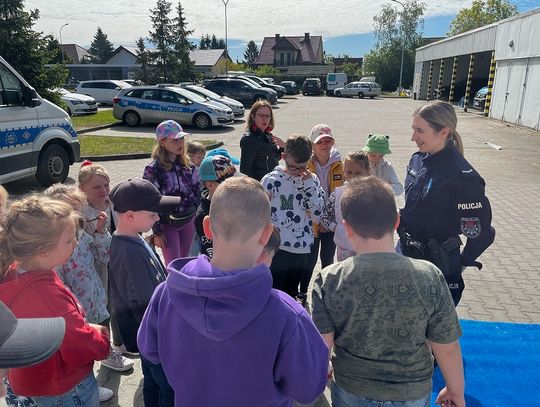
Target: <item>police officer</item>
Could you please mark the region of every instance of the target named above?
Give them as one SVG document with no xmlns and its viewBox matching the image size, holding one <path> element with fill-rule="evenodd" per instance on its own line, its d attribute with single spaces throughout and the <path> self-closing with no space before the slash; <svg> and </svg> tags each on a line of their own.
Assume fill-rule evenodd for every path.
<svg viewBox="0 0 540 407">
<path fill-rule="evenodd" d="M 403 255 L 429 260 L 441 269 L 447 282 L 455 304 L 459 303 L 464 287 L 462 272 L 466 266 L 483 267 L 476 259 L 494 242 L 495 230 L 491 225 L 492 214 L 489 201 L 485 195 L 485 182 L 463 156 L 463 148 L 460 136 L 456 130 L 457 118 L 453 107 L 446 102 L 436 101 L 420 107 L 414 114 L 412 126 L 413 130 L 412 139 L 417 145 L 419 151 L 412 156 L 408 166 L 405 182 L 405 206 L 401 209 L 400 244 Z M 460 254 L 461 240 L 458 235 L 464 235 L 466 243 Z"/>
</svg>

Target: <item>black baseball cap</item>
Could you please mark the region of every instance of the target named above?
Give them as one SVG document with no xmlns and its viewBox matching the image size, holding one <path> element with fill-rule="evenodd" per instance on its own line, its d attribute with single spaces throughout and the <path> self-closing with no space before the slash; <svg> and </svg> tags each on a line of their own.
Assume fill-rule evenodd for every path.
<svg viewBox="0 0 540 407">
<path fill-rule="evenodd" d="M 0 368 L 15 368 L 33 365 L 41 362 L 49 358 L 52 354 L 58 350 L 63 340 L 65 333 L 65 322 L 63 318 L 16 318 L 9 308 L 6 307 L 4 303 L 0 302 Z"/>
<path fill-rule="evenodd" d="M 143 210 L 160 213 L 173 211 L 181 202 L 181 197 L 163 196 L 160 192 L 150 181 L 140 178 L 134 178 L 116 185 L 111 191 L 109 197 L 113 204 L 115 210 L 120 213 L 124 213 L 130 210 L 135 211 L 139 211 Z"/>
</svg>

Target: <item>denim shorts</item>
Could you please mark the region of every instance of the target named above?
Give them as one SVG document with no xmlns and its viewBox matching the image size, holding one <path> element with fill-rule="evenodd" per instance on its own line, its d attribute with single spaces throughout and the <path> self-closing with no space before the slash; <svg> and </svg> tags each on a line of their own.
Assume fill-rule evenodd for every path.
<svg viewBox="0 0 540 407">
<path fill-rule="evenodd" d="M 351 394 L 341 388 L 333 381 L 331 387 L 331 392 L 332 406 L 335 407 L 430 407 L 431 393 L 421 399 L 408 401 L 384 401 L 374 400 Z"/>
<path fill-rule="evenodd" d="M 98 384 L 93 372 L 91 372 L 87 377 L 69 391 L 61 395 L 45 397 L 33 397 L 34 402 L 40 407 L 99 407 L 99 397 Z"/>
</svg>

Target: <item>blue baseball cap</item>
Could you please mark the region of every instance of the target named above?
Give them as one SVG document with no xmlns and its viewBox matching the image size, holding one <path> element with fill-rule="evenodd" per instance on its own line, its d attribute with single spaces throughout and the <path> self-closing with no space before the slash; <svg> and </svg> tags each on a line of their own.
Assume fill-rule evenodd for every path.
<svg viewBox="0 0 540 407">
<path fill-rule="evenodd" d="M 219 155 L 227 158 L 235 165 L 239 165 L 241 161 L 237 158 L 230 155 L 227 150 L 226 150 L 222 148 L 218 148 L 218 149 L 211 150 L 207 152 L 207 156 L 212 156 Z"/>
</svg>

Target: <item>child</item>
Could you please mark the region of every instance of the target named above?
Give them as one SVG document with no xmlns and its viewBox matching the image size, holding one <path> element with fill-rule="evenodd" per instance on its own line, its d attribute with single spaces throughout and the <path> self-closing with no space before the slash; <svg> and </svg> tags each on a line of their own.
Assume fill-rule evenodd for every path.
<svg viewBox="0 0 540 407">
<path fill-rule="evenodd" d="M 355 255 L 354 250 L 347 238 L 342 221 L 343 219 L 341 212 L 341 196 L 343 192 L 343 187 L 338 187 L 330 196 L 321 215 L 321 225 L 334 232 L 334 241 L 337 247 L 337 260 L 342 261 L 347 258 Z M 366 177 L 370 175 L 370 169 L 369 160 L 366 153 L 360 151 L 347 154 L 345 159 L 344 172 L 344 181 L 346 182 L 357 177 Z"/>
<path fill-rule="evenodd" d="M 195 216 L 195 227 L 197 235 L 201 243 L 201 248 L 200 253 L 212 258 L 212 240 L 205 235 L 203 228 L 203 220 L 209 213 L 211 199 L 218 185 L 228 178 L 237 174 L 236 167 L 232 164 L 230 159 L 220 155 L 209 156 L 203 160 L 199 169 L 199 176 L 204 188 L 200 205 Z"/>
<path fill-rule="evenodd" d="M 11 369 L 9 373 L 9 381 L 15 393 L 33 398 L 37 405 L 71 405 L 76 397 L 82 406 L 97 406 L 99 402 L 98 386 L 93 371 L 94 360 L 103 360 L 109 353 L 109 333 L 106 327 L 87 323 L 83 311 L 75 297 L 63 284 L 53 269 L 64 264 L 69 259 L 76 244 L 76 233 L 80 218 L 68 204 L 49 198 L 32 196 L 13 203 L 0 230 L 0 300 L 6 304 L 18 318 L 63 317 L 66 325 L 66 333 L 60 349 L 49 359 L 32 367 Z"/>
<path fill-rule="evenodd" d="M 195 213 L 200 203 L 200 189 L 198 171 L 188 158 L 184 139 L 187 135 L 179 124 L 170 119 L 159 124 L 156 129 L 157 144 L 152 153 L 153 161 L 145 168 L 143 178 L 149 180 L 163 195 L 181 197 L 181 201 L 177 209 L 169 215 L 161 217 L 158 223 L 154 224 L 152 240 L 154 245 L 162 249 L 163 254 L 166 264 L 179 257 L 185 257 L 189 255 L 195 233 L 194 222 Z"/>
<path fill-rule="evenodd" d="M 335 368 L 331 394 L 333 406 L 380 405 L 384 404 L 426 406 L 430 403 L 433 369 L 432 351 L 437 361 L 447 385 L 439 394 L 435 403 L 447 406 L 464 407 L 464 382 L 462 358 L 458 339 L 461 331 L 451 295 L 441 271 L 429 262 L 405 257 L 394 250 L 394 232 L 399 222 L 394 196 L 389 185 L 375 176 L 348 181 L 344 189 L 341 204 L 346 233 L 358 255 L 328 267 L 316 277 L 313 292 L 313 319 L 332 353 L 332 363 Z"/>
<path fill-rule="evenodd" d="M 166 272 L 160 260 L 139 234 L 149 231 L 159 218 L 159 214 L 172 210 L 180 204 L 181 197 L 162 196 L 155 186 L 147 180 L 135 178 L 117 185 L 111 192 L 110 197 L 118 214 L 118 226 L 111 243 L 110 274 L 113 307 L 118 316 L 119 329 L 127 350 L 131 352 L 138 352 L 136 338 L 138 329 L 155 288 L 166 279 Z M 172 406 L 174 395 L 160 365 L 150 361 L 141 355 L 141 361 L 144 379 L 143 386 L 144 401 L 146 406 Z"/>
<path fill-rule="evenodd" d="M 2 220 L 4 216 L 7 211 L 7 207 L 8 201 L 9 196 L 7 191 L 1 184 L 0 186 L 0 221 Z"/>
<path fill-rule="evenodd" d="M 279 231 L 274 227 L 269 239 L 267 243 L 262 250 L 261 254 L 257 260 L 256 264 L 264 264 L 270 267 L 273 257 L 279 249 L 280 243 L 280 238 Z"/>
<path fill-rule="evenodd" d="M 83 205 L 81 211 L 85 220 L 85 230 L 91 237 L 95 237 L 98 221 L 105 213 L 107 221 L 105 227 L 110 234 L 115 232 L 117 221 L 117 215 L 109 198 L 110 186 L 110 178 L 104 167 L 93 163 L 86 159 L 81 165 L 78 176 L 79 189 L 86 195 L 86 201 Z M 107 296 L 107 310 L 111 316 L 110 321 L 110 327 L 112 332 L 113 346 L 115 353 L 102 362 L 106 366 L 117 371 L 125 371 L 130 369 L 132 365 L 132 360 L 122 357 L 121 353 L 125 352 L 127 353 L 118 330 L 117 318 L 110 306 L 112 299 L 110 298 L 108 276 L 108 262 L 102 262 L 99 257 L 95 263 L 95 267 L 98 272 Z M 104 247 L 104 249 L 110 249 L 110 247 Z"/>
<path fill-rule="evenodd" d="M 247 177 L 239 178 L 234 177 L 226 180 L 218 186 L 211 201 L 210 214 L 204 221 L 205 232 L 213 239 L 214 253 L 212 260 L 203 255 L 189 262 L 181 269 L 170 266 L 167 281 L 158 287 L 146 312 L 138 334 L 138 342 L 141 355 L 154 363 L 161 363 L 174 390 L 176 406 L 188 407 L 237 406 L 292 406 L 293 399 L 303 403 L 310 402 L 323 392 L 327 379 L 328 351 L 305 310 L 287 295 L 271 288 L 272 278 L 266 265 L 256 263 L 274 228 L 270 221 L 270 207 L 268 198 L 258 181 Z"/>
<path fill-rule="evenodd" d="M 389 161 L 384 158 L 384 155 L 391 154 L 391 150 L 389 148 L 389 136 L 381 134 L 370 134 L 366 143 L 362 150 L 368 154 L 371 167 L 371 173 L 381 179 L 391 184 L 392 189 L 395 196 L 399 196 L 403 193 L 404 189 L 402 184 L 399 180 L 394 169 Z"/>
<path fill-rule="evenodd" d="M 318 124 L 312 128 L 310 135 L 313 149 L 313 154 L 309 162 L 308 169 L 312 172 L 316 174 L 320 181 L 324 194 L 325 202 L 335 189 L 343 184 L 343 168 L 341 152 L 334 148 L 335 139 L 329 126 L 325 124 Z M 307 292 L 310 281 L 319 256 L 319 250 L 320 248 L 321 267 L 323 268 L 333 263 L 335 254 L 336 247 L 334 241 L 334 232 L 318 224 L 314 224 L 314 243 L 311 248 L 310 263 L 302 277 L 299 296 L 304 302 L 307 297 Z"/>
<path fill-rule="evenodd" d="M 283 291 L 295 298 L 298 294 L 298 287 L 303 274 L 309 267 L 310 249 L 314 240 L 313 223 L 318 221 L 324 205 L 324 192 L 321 187 L 317 176 L 307 169 L 312 152 L 311 142 L 307 137 L 300 135 L 293 135 L 287 139 L 283 156 L 286 167 L 278 166 L 263 178 L 261 182 L 265 190 L 269 194 L 272 210 L 272 221 L 279 231 L 281 242 L 280 249 L 274 257 L 270 268 L 273 276 L 273 287 Z"/>
<path fill-rule="evenodd" d="M 187 147 L 187 154 L 192 164 L 199 168 L 204 158 L 205 158 L 206 152 L 204 145 L 198 142 L 194 141 L 189 141 L 186 143 Z"/>
</svg>

